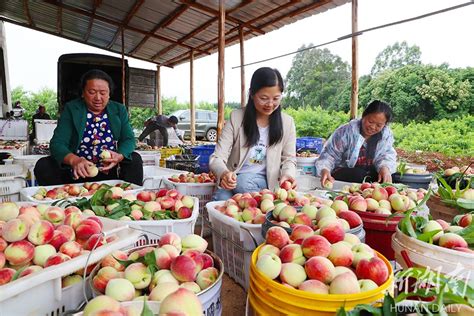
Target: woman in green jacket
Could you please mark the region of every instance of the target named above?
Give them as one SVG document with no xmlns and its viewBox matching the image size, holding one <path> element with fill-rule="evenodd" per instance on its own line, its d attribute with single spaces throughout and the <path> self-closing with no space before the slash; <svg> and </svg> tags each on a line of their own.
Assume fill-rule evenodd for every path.
<svg viewBox="0 0 474 316">
<path fill-rule="evenodd" d="M 127 110 L 124 105 L 110 100 L 110 95 L 113 90 L 113 82 L 109 75 L 102 71 L 94 69 L 87 72 L 81 77 L 82 98 L 73 100 L 66 104 L 50 142 L 50 148 L 51 156 L 40 159 L 37 163 L 34 170 L 39 185 L 49 185 L 119 179 L 141 185 L 143 178 L 142 160 L 139 154 L 133 152 L 135 148 L 135 138 L 129 122 Z"/>
</svg>

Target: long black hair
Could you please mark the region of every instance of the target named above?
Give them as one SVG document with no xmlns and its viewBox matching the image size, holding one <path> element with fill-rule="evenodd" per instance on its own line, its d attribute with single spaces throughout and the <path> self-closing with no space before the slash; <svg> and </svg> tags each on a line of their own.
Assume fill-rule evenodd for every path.
<svg viewBox="0 0 474 316">
<path fill-rule="evenodd" d="M 103 80 L 107 82 L 109 87 L 109 95 L 112 95 L 115 87 L 112 78 L 105 72 L 101 70 L 97 69 L 91 69 L 82 75 L 80 81 L 80 86 L 81 84 L 80 91 L 80 95 L 81 95 L 86 85 L 88 80 L 98 79 Z"/>
<path fill-rule="evenodd" d="M 368 115 L 374 113 L 383 113 L 386 119 L 386 124 L 387 124 L 391 121 L 393 114 L 392 110 L 389 104 L 379 100 L 374 100 L 367 106 L 362 115 L 362 119 L 363 118 Z"/>
<path fill-rule="evenodd" d="M 249 91 L 249 95 L 248 100 L 244 114 L 243 123 L 244 132 L 247 139 L 246 147 L 251 147 L 258 143 L 260 137 L 257 122 L 257 114 L 253 98 L 260 89 L 268 87 L 278 86 L 282 94 L 284 90 L 284 85 L 282 77 L 278 70 L 267 67 L 263 67 L 256 70 L 252 76 Z M 281 113 L 281 106 L 278 106 L 269 117 L 269 147 L 281 141 L 283 134 L 283 127 Z"/>
</svg>

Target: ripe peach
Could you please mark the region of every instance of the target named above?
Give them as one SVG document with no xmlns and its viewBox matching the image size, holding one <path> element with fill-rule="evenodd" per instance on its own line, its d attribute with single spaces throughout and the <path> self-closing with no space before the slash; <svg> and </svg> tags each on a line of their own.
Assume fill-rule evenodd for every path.
<svg viewBox="0 0 474 316">
<path fill-rule="evenodd" d="M 293 223 L 296 224 L 300 224 L 309 226 L 313 223 L 312 222 L 309 216 L 303 213 L 297 213 L 293 219 Z"/>
<path fill-rule="evenodd" d="M 310 258 L 314 256 L 320 256 L 327 257 L 330 253 L 331 249 L 331 245 L 327 239 L 321 236 L 317 235 L 313 235 L 304 239 L 302 245 L 303 252 L 306 258 Z"/>
<path fill-rule="evenodd" d="M 181 240 L 182 250 L 183 251 L 190 249 L 194 249 L 199 251 L 202 253 L 207 249 L 208 243 L 205 239 L 198 235 L 194 234 L 191 234 L 186 236 Z"/>
<path fill-rule="evenodd" d="M 280 280 L 284 283 L 286 283 L 294 287 L 298 287 L 302 282 L 306 280 L 306 277 L 305 268 L 299 264 L 289 262 L 291 263 L 283 263 L 281 267 L 280 276 Z"/>
<path fill-rule="evenodd" d="M 74 230 L 79 225 L 82 220 L 82 213 L 73 212 L 71 211 L 70 213 L 66 215 L 64 220 L 64 224 L 69 226 L 73 228 Z"/>
<path fill-rule="evenodd" d="M 179 287 L 182 287 L 187 289 L 197 294 L 197 293 L 201 292 L 201 289 L 199 285 L 195 282 L 185 282 L 181 284 L 180 283 Z"/>
<path fill-rule="evenodd" d="M 128 257 L 126 253 L 120 250 L 116 250 L 111 254 L 107 255 L 101 262 L 101 266 L 104 267 L 108 266 L 112 267 L 116 270 L 119 271 L 123 271 L 125 270 L 125 266 L 120 263 L 117 259 L 124 261 L 125 261 L 129 258 Z"/>
<path fill-rule="evenodd" d="M 85 219 L 77 226 L 75 231 L 76 235 L 77 238 L 81 239 L 86 240 L 91 236 L 97 234 L 101 232 L 101 228 L 99 224 L 95 221 L 91 219 Z"/>
<path fill-rule="evenodd" d="M 170 282 L 174 283 L 179 284 L 179 282 L 173 275 L 170 270 L 163 269 L 156 272 L 155 272 L 152 278 L 152 280 L 149 287 L 151 291 L 157 284 Z"/>
<path fill-rule="evenodd" d="M 318 294 L 329 294 L 329 286 L 318 280 L 309 279 L 301 283 L 298 287 L 299 290 L 305 291 Z"/>
<path fill-rule="evenodd" d="M 0 252 L 3 252 L 6 248 L 8 245 L 7 241 L 5 241 L 5 239 L 1 237 L 0 238 Z"/>
<path fill-rule="evenodd" d="M 44 266 L 48 258 L 53 255 L 56 254 L 56 250 L 53 246 L 49 244 L 44 244 L 46 245 L 40 245 L 36 247 L 35 246 L 34 252 L 33 263 L 42 267 Z"/>
<path fill-rule="evenodd" d="M 19 240 L 21 241 L 16 241 L 12 243 L 5 249 L 4 253 L 5 257 L 11 265 L 23 265 L 27 263 L 33 259 L 35 246 L 26 240 Z"/>
<path fill-rule="evenodd" d="M 269 254 L 272 253 L 278 256 L 279 256 L 280 252 L 280 249 L 270 244 L 264 244 L 259 250 L 258 254 L 258 258 L 265 254 Z"/>
<path fill-rule="evenodd" d="M 157 286 L 153 288 L 148 297 L 149 301 L 158 301 L 160 302 L 164 300 L 167 296 L 176 291 L 179 289 L 179 285 L 175 283 L 171 282 L 164 282 L 166 283 L 162 283 L 155 285 Z"/>
<path fill-rule="evenodd" d="M 348 267 L 351 266 L 353 259 L 353 254 L 351 250 L 351 247 L 345 242 L 341 241 L 331 245 L 331 251 L 328 257 L 328 258 L 334 265 L 335 266 L 344 266 Z"/>
<path fill-rule="evenodd" d="M 361 242 L 358 236 L 351 233 L 345 233 L 344 240 L 346 242 L 347 242 L 353 246 L 354 245 L 361 243 Z"/>
<path fill-rule="evenodd" d="M 314 232 L 312 228 L 306 225 L 299 225 L 294 227 L 290 236 L 291 241 L 295 241 L 299 239 L 304 239 L 313 235 L 314 235 Z"/>
<path fill-rule="evenodd" d="M 63 209 L 59 207 L 55 206 L 50 206 L 44 213 L 43 215 L 44 219 L 45 219 L 50 222 L 54 225 L 59 225 L 65 218 L 65 214 Z"/>
<path fill-rule="evenodd" d="M 268 228 L 266 235 L 266 243 L 269 244 L 273 245 L 278 248 L 280 249 L 287 245 L 288 244 L 290 240 L 287 232 L 281 227 L 275 226 Z"/>
<path fill-rule="evenodd" d="M 375 252 L 374 251 L 371 247 L 366 244 L 362 243 L 352 246 L 351 251 L 352 251 L 354 255 L 353 264 L 352 262 L 353 267 L 356 267 L 361 260 L 364 259 L 370 259 L 375 256 Z"/>
<path fill-rule="evenodd" d="M 295 216 L 296 216 L 297 212 L 295 208 L 289 205 L 287 206 L 285 206 L 280 212 L 278 216 L 278 218 L 280 221 L 284 221 L 290 223 L 292 223 Z"/>
<path fill-rule="evenodd" d="M 344 236 L 345 234 L 344 229 L 341 224 L 339 222 L 335 223 L 332 223 L 325 226 L 320 229 L 320 235 L 324 237 L 331 243 L 336 243 L 336 242 L 344 240 Z"/>
<path fill-rule="evenodd" d="M 92 279 L 92 283 L 93 287 L 101 293 L 105 293 L 108 282 L 113 279 L 118 278 L 118 271 L 111 267 L 107 266 L 108 267 L 102 267 Z M 132 293 L 133 291 L 134 293 L 134 287 L 133 289 Z"/>
<path fill-rule="evenodd" d="M 376 187 L 375 187 L 372 193 L 372 198 L 376 200 L 377 201 L 383 200 L 387 200 L 389 196 L 388 193 L 385 188 L 381 187 L 382 186 L 378 186 Z"/>
<path fill-rule="evenodd" d="M 135 289 L 133 284 L 129 280 L 121 278 L 113 278 L 108 281 L 106 285 L 105 292 L 106 295 L 121 302 L 127 301 L 131 301 L 135 296 Z"/>
<path fill-rule="evenodd" d="M 65 236 L 63 232 L 56 230 L 55 230 L 53 234 L 53 238 L 49 241 L 49 244 L 53 245 L 58 252 L 61 246 L 61 245 L 70 240 Z"/>
<path fill-rule="evenodd" d="M 68 241 L 61 245 L 60 249 L 58 250 L 62 253 L 67 255 L 72 258 L 79 256 L 83 250 L 82 246 L 78 243 L 75 241 L 71 241 Z"/>
<path fill-rule="evenodd" d="M 339 212 L 345 210 L 346 212 L 349 208 L 345 201 L 340 200 L 336 200 L 331 204 L 331 208 L 337 213 L 335 214 L 339 214 Z"/>
<path fill-rule="evenodd" d="M 12 219 L 16 218 L 19 214 L 19 209 L 17 205 L 13 202 L 3 202 L 5 203 L 0 203 L 0 221 L 4 221 L 7 222 Z"/>
<path fill-rule="evenodd" d="M 439 246 L 447 248 L 452 248 L 457 247 L 468 248 L 468 245 L 464 238 L 454 233 L 446 233 L 440 237 L 438 241 Z"/>
<path fill-rule="evenodd" d="M 369 279 L 375 282 L 379 286 L 383 284 L 387 280 L 389 276 L 389 271 L 384 261 L 378 257 L 374 257 L 369 260 L 363 259 L 357 264 L 356 269 L 356 274 L 359 279 Z"/>
<path fill-rule="evenodd" d="M 198 267 L 196 263 L 192 258 L 188 256 L 180 255 L 173 260 L 170 267 L 171 272 L 175 278 L 179 281 L 184 282 L 190 282 L 195 280 L 198 272 L 199 272 L 202 266 Z"/>
<path fill-rule="evenodd" d="M 0 286 L 8 283 L 11 281 L 16 272 L 14 269 L 8 268 L 4 268 L 0 269 Z"/>
<path fill-rule="evenodd" d="M 366 200 L 363 198 L 361 197 L 357 199 L 352 199 L 349 205 L 349 209 L 357 211 L 363 212 L 367 211 L 367 207 L 368 207 Z M 340 213 L 339 211 L 338 216 Z"/>
<path fill-rule="evenodd" d="M 121 310 L 121 306 L 119 302 L 116 300 L 110 297 L 105 295 L 101 295 L 96 297 L 88 302 L 88 303 L 85 307 L 83 313 L 84 316 L 91 316 L 96 315 L 100 312 L 104 310 L 112 311 L 117 313 Z"/>
<path fill-rule="evenodd" d="M 203 290 L 209 287 L 215 283 L 219 275 L 219 271 L 215 268 L 214 267 L 210 267 L 205 269 L 204 269 L 199 272 L 196 277 L 196 282 L 202 290 Z"/>
<path fill-rule="evenodd" d="M 0 252 L 0 269 L 1 269 L 5 266 L 6 260 L 5 256 L 3 252 Z"/>
<path fill-rule="evenodd" d="M 70 257 L 62 253 L 57 253 L 49 257 L 48 258 L 45 263 L 44 267 L 47 268 L 47 267 L 60 264 L 71 259 Z"/>
<path fill-rule="evenodd" d="M 360 293 L 360 287 L 357 278 L 353 274 L 349 273 L 344 273 L 335 277 L 332 281 L 329 287 L 329 294 L 351 294 Z"/>
<path fill-rule="evenodd" d="M 62 283 L 61 287 L 63 288 L 82 282 L 83 279 L 82 276 L 74 274 L 75 275 L 69 275 L 65 277 L 62 278 Z"/>
<path fill-rule="evenodd" d="M 334 276 L 335 268 L 332 262 L 328 259 L 324 257 L 318 256 L 309 258 L 305 265 L 305 270 L 307 275 L 309 279 L 315 279 L 320 281 L 326 284 L 329 284 L 333 280 Z"/>
<path fill-rule="evenodd" d="M 203 315 L 203 310 L 202 305 L 196 295 L 191 291 L 184 288 L 179 288 L 178 290 L 170 294 L 161 302 L 160 306 L 159 315 L 180 315 L 195 316 L 199 316 Z"/>
<path fill-rule="evenodd" d="M 280 259 L 276 254 L 270 253 L 269 254 L 265 254 L 258 258 L 256 263 L 256 267 L 260 272 L 266 276 L 271 279 L 274 279 L 278 277 L 281 271 L 282 264 Z"/>
<path fill-rule="evenodd" d="M 32 266 L 28 266 L 26 269 L 22 270 L 20 274 L 19 273 L 19 278 L 27 276 L 27 275 L 32 274 L 39 271 L 43 270 L 43 267 L 36 265 L 30 265 Z"/>
<path fill-rule="evenodd" d="M 339 218 L 345 219 L 349 224 L 350 228 L 354 228 L 359 226 L 362 224 L 362 220 L 358 214 L 352 211 L 341 211 L 338 216 L 339 216 Z"/>
<path fill-rule="evenodd" d="M 172 245 L 178 249 L 180 252 L 181 250 L 181 237 L 175 233 L 174 232 L 170 232 L 165 234 L 160 238 L 159 243 L 159 245 L 160 247 L 166 244 L 168 244 Z"/>
<path fill-rule="evenodd" d="M 289 244 L 287 245 L 281 249 L 279 256 L 280 258 L 282 263 L 295 263 L 300 265 L 304 265 L 306 259 L 303 254 L 303 251 L 301 245 L 295 244 Z"/>
<path fill-rule="evenodd" d="M 26 221 L 16 218 L 17 219 L 12 219 L 5 223 L 2 230 L 3 238 L 8 242 L 14 242 L 22 240 L 26 238 L 28 234 L 30 228 Z"/>
<path fill-rule="evenodd" d="M 125 270 L 125 278 L 129 280 L 134 286 L 137 289 L 144 289 L 150 284 L 152 276 L 149 270 L 145 264 L 138 262 L 137 263 L 133 263 L 128 266 Z"/>
</svg>

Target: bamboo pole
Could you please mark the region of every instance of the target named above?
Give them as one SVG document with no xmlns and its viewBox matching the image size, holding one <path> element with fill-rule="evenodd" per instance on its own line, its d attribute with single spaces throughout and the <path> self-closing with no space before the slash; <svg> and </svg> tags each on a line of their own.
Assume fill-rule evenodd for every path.
<svg viewBox="0 0 474 316">
<path fill-rule="evenodd" d="M 194 93 L 194 50 L 193 48 L 190 52 L 190 120 L 191 140 L 191 144 L 194 145 L 195 143 L 196 138 L 195 127 L 195 120 L 196 116 L 195 114 Z"/>
<path fill-rule="evenodd" d="M 357 117 L 358 105 L 358 91 L 359 87 L 358 86 L 358 37 L 353 35 L 352 40 L 352 82 L 351 97 L 350 114 L 350 118 L 353 119 Z M 358 0 L 352 0 L 352 34 L 358 33 Z"/>
<path fill-rule="evenodd" d="M 156 74 L 156 112 L 160 115 L 163 113 L 162 108 L 161 88 L 161 66 L 159 65 L 157 65 Z"/>
<path fill-rule="evenodd" d="M 218 138 L 219 138 L 221 132 L 224 124 L 224 105 L 225 101 L 224 94 L 224 70 L 225 60 L 224 56 L 225 46 L 225 7 L 224 0 L 219 0 L 219 12 L 218 33 L 219 37 L 218 42 L 218 122 L 217 126 Z"/>
<path fill-rule="evenodd" d="M 244 36 L 243 27 L 239 28 L 240 51 L 240 60 L 241 88 L 241 108 L 245 107 L 246 103 L 246 99 L 245 78 L 245 69 L 243 65 L 245 64 L 244 42 Z"/>
<path fill-rule="evenodd" d="M 124 50 L 124 30 L 125 29 L 121 28 L 121 48 L 122 68 L 122 80 L 121 84 L 122 86 L 122 104 L 126 105 L 128 108 L 128 104 L 126 104 L 126 92 L 125 90 L 126 86 L 125 82 L 126 78 L 125 59 Z"/>
</svg>

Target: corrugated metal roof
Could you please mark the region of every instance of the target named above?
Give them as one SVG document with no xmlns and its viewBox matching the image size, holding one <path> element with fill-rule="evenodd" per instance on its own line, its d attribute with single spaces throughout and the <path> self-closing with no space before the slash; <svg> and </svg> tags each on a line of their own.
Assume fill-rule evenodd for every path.
<svg viewBox="0 0 474 316">
<path fill-rule="evenodd" d="M 12 23 L 118 53 L 122 52 L 122 28 L 124 32 L 124 55 L 166 66 L 174 66 L 188 61 L 191 49 L 196 59 L 217 52 L 219 0 L 45 0 L 26 0 L 24 1 L 0 1 L 0 19 Z M 239 28 L 243 29 L 245 39 L 249 39 L 272 31 L 299 20 L 344 4 L 351 0 L 240 0 L 225 0 L 226 20 L 225 26 L 226 47 L 239 42 Z"/>
</svg>

